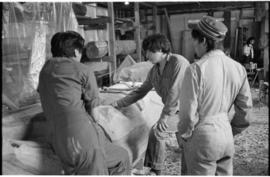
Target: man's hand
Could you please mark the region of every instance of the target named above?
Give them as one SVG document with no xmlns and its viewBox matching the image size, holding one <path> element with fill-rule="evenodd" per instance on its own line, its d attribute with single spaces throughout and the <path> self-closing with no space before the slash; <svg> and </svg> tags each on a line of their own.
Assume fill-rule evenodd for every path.
<svg viewBox="0 0 270 177">
<path fill-rule="evenodd" d="M 118 108 L 118 106 L 117 101 L 115 101 L 109 104 L 110 105 L 114 107 L 114 108 Z"/>
<path fill-rule="evenodd" d="M 161 132 L 162 132 L 166 131 L 168 127 L 167 122 L 167 118 L 163 118 L 159 119 L 159 121 L 157 123 L 157 129 Z"/>
<path fill-rule="evenodd" d="M 109 105 L 115 108 L 119 108 L 118 107 L 117 101 L 113 101 L 115 102 L 111 102 L 107 103 L 109 102 L 103 103 L 103 105 Z"/>
<path fill-rule="evenodd" d="M 180 149 L 181 148 L 182 150 L 183 146 L 184 140 L 181 136 L 179 132 L 176 132 L 176 138 Z"/>
</svg>

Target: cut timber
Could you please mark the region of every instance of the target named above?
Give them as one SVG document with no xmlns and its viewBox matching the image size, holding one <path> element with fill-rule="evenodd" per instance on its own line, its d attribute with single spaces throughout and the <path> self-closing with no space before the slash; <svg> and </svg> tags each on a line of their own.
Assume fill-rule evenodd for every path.
<svg viewBox="0 0 270 177">
<path fill-rule="evenodd" d="M 93 41 L 95 42 L 91 42 L 87 43 L 86 48 L 86 56 L 88 59 L 92 59 L 104 57 L 108 52 L 108 42 L 104 41 Z M 135 41 L 131 40 L 118 40 L 116 41 L 115 42 L 116 46 L 115 47 L 116 55 L 122 54 L 123 55 L 131 54 L 135 52 L 136 50 L 136 45 Z"/>
<path fill-rule="evenodd" d="M 95 41 L 87 43 L 86 48 L 86 54 L 87 58 L 91 59 L 92 58 L 100 58 L 104 56 L 108 53 L 108 45 L 106 41 Z"/>
</svg>

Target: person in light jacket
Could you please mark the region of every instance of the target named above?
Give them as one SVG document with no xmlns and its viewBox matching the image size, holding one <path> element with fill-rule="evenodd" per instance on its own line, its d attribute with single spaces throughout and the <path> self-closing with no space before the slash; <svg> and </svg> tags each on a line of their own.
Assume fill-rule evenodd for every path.
<svg viewBox="0 0 270 177">
<path fill-rule="evenodd" d="M 178 132 L 177 136 L 179 145 L 183 146 L 182 172 L 187 175 L 233 175 L 233 166 L 234 144 L 233 136 L 241 132 L 249 126 L 248 114 L 252 106 L 251 92 L 245 68 L 239 63 L 227 56 L 222 50 L 222 43 L 225 37 L 228 28 L 221 22 L 214 18 L 209 16 L 205 16 L 197 23 L 190 24 L 189 26 L 192 30 L 192 41 L 196 53 L 201 59 L 190 65 L 186 70 L 180 94 L 180 101 Z M 233 106 L 235 110 L 234 117 L 230 120 L 228 114 Z"/>
</svg>

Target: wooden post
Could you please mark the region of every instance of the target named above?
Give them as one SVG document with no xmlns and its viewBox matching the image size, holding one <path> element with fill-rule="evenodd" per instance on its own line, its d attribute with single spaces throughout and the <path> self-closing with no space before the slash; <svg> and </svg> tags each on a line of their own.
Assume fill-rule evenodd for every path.
<svg viewBox="0 0 270 177">
<path fill-rule="evenodd" d="M 137 62 L 141 62 L 141 46 L 140 31 L 140 23 L 139 8 L 139 3 L 137 2 L 135 2 L 134 5 L 135 22 L 135 27 L 136 29 L 135 34 L 136 48 L 137 48 L 136 50 L 138 58 Z"/>
<path fill-rule="evenodd" d="M 168 37 L 171 43 L 172 51 L 173 53 L 174 51 L 174 47 L 172 37 L 172 32 L 170 20 L 168 13 L 166 8 L 162 9 L 164 10 L 165 15 L 167 23 L 167 24 L 169 31 L 169 36 Z"/>
<path fill-rule="evenodd" d="M 224 19 L 224 23 L 226 26 L 228 30 L 226 36 L 224 40 L 224 47 L 227 51 L 228 48 L 230 51 L 232 50 L 230 46 L 231 40 L 230 41 L 231 37 L 231 11 L 227 10 L 225 10 L 223 15 Z"/>
<path fill-rule="evenodd" d="M 239 19 L 238 19 L 236 27 L 235 43 L 234 44 L 234 59 L 236 59 L 238 61 L 242 60 L 239 58 L 239 56 L 241 57 L 239 53 L 239 47 L 238 47 L 240 42 L 239 38 L 242 37 L 238 34 L 241 34 L 239 30 L 241 29 L 239 28 L 241 25 L 241 19 L 243 15 L 243 11 L 244 10 L 240 9 Z M 237 58 L 238 56 L 238 59 L 235 58 Z"/>
<path fill-rule="evenodd" d="M 144 15 L 143 19 L 144 18 L 143 22 L 144 21 L 145 22 L 147 30 L 146 29 L 145 36 L 147 36 L 149 35 L 149 29 L 148 31 L 149 25 L 149 23 L 148 16 Z M 148 9 L 146 7 L 144 10 L 144 14 L 146 14 L 148 13 Z"/>
<path fill-rule="evenodd" d="M 117 61 L 116 60 L 115 43 L 115 37 L 114 20 L 114 13 L 113 2 L 108 2 L 108 15 L 110 18 L 110 22 L 108 24 L 109 43 L 109 54 L 112 58 L 112 61 L 110 65 L 109 66 L 109 72 L 110 86 L 112 83 L 112 72 L 116 71 L 117 67 L 116 65 Z"/>
<path fill-rule="evenodd" d="M 153 6 L 153 19 L 154 29 L 154 33 L 155 35 L 158 31 L 157 26 L 157 7 L 155 6 Z"/>
</svg>

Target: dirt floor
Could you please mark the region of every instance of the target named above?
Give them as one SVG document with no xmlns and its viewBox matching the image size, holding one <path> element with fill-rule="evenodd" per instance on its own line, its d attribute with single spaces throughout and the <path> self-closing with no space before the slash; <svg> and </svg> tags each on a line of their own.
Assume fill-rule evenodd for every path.
<svg viewBox="0 0 270 177">
<path fill-rule="evenodd" d="M 260 175 L 265 176 L 269 175 L 269 144 L 268 140 L 269 132 L 269 119 L 268 100 L 266 104 L 264 103 L 258 102 L 258 89 L 252 89 L 253 105 L 254 105 L 251 116 L 250 125 L 245 131 L 235 137 L 235 145 L 234 168 L 234 175 L 242 175 L 246 176 L 253 175 Z M 178 147 L 177 140 L 176 142 L 175 136 L 172 135 L 170 140 L 167 141 L 167 156 L 165 162 L 164 170 L 162 175 L 181 175 L 181 152 Z"/>
</svg>

